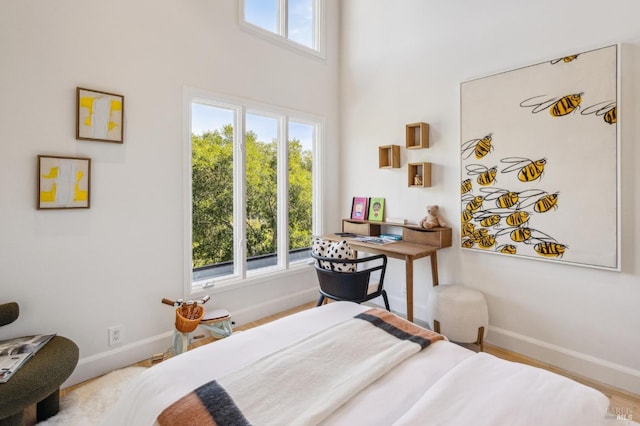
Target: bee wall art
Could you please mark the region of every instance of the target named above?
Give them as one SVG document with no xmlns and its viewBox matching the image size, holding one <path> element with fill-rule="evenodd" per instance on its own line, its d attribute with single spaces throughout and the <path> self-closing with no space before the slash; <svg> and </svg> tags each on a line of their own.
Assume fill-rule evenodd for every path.
<svg viewBox="0 0 640 426">
<path fill-rule="evenodd" d="M 619 149 L 618 106 L 619 102 L 619 45 L 577 53 L 490 76 L 461 83 L 461 140 L 460 144 L 461 178 L 461 248 L 468 250 L 614 270 L 620 270 Z"/>
</svg>

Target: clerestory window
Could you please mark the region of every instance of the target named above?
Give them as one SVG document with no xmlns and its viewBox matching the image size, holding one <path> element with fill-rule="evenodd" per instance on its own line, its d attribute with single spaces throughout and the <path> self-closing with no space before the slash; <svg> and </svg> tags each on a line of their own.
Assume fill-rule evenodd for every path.
<svg viewBox="0 0 640 426">
<path fill-rule="evenodd" d="M 272 40 L 280 41 L 291 47 L 299 48 L 315 55 L 324 57 L 324 20 L 325 0 L 240 0 L 240 20 L 246 28 Z"/>
</svg>

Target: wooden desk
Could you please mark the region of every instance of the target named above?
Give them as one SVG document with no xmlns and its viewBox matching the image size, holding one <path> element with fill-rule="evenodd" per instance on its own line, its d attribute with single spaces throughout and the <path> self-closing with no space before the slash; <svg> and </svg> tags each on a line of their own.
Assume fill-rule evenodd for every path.
<svg viewBox="0 0 640 426">
<path fill-rule="evenodd" d="M 346 237 L 343 237 L 333 234 L 322 235 L 323 239 L 334 241 L 341 241 L 346 240 L 353 249 L 369 253 L 378 254 L 384 254 L 392 258 L 400 259 L 405 261 L 406 289 L 406 315 L 408 321 L 413 321 L 413 260 L 430 256 L 432 279 L 433 286 L 438 286 L 437 251 L 439 247 L 404 241 L 400 241 L 382 245 L 363 242 Z"/>
</svg>

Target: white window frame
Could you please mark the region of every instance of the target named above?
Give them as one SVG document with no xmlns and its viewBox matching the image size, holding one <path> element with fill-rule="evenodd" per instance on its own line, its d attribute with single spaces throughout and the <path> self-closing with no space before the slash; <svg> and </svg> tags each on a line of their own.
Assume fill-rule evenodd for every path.
<svg viewBox="0 0 640 426">
<path fill-rule="evenodd" d="M 245 0 L 239 0 L 239 24 L 242 29 L 276 44 L 283 46 L 294 51 L 305 53 L 321 59 L 326 59 L 326 0 L 314 0 L 314 10 L 313 29 L 315 45 L 311 48 L 289 39 L 287 33 L 288 24 L 287 19 L 287 4 L 288 0 L 278 0 L 278 13 L 277 32 L 273 32 L 246 21 L 245 18 Z"/>
<path fill-rule="evenodd" d="M 183 175 L 184 197 L 184 294 L 191 297 L 205 290 L 209 293 L 215 293 L 258 283 L 263 282 L 265 277 L 288 273 L 307 267 L 307 261 L 289 262 L 288 207 L 288 122 L 294 122 L 312 125 L 315 129 L 312 146 L 313 156 L 312 185 L 312 235 L 318 235 L 322 228 L 322 178 L 323 139 L 325 132 L 325 119 L 311 114 L 260 103 L 240 98 L 231 97 L 186 86 L 183 93 Z M 209 279 L 193 281 L 192 254 L 192 151 L 191 127 L 192 123 L 191 110 L 194 102 L 233 110 L 235 115 L 234 132 L 234 224 L 234 274 L 213 280 Z M 246 259 L 246 216 L 245 140 L 246 128 L 245 117 L 247 113 L 270 116 L 279 118 L 278 176 L 277 180 L 278 190 L 278 217 L 277 221 L 278 231 L 277 265 L 248 271 Z"/>
</svg>

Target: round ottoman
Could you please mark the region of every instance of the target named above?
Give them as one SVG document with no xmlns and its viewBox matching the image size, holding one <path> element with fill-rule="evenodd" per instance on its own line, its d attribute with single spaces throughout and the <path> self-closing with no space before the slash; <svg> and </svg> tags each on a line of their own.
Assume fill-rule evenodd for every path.
<svg viewBox="0 0 640 426">
<path fill-rule="evenodd" d="M 24 425 L 23 410 L 33 404 L 37 404 L 36 412 L 37 420 L 42 421 L 56 414 L 59 407 L 59 389 L 61 385 L 71 374 L 75 368 L 79 357 L 79 349 L 73 341 L 61 336 L 55 336 L 34 355 L 5 383 L 0 385 L 0 425 Z"/>
<path fill-rule="evenodd" d="M 482 293 L 470 288 L 458 285 L 438 285 L 430 289 L 428 296 L 428 321 L 433 330 L 444 335 L 451 341 L 463 343 L 474 343 L 480 345 L 480 351 L 483 351 L 483 342 L 488 330 L 488 311 L 486 302 Z"/>
</svg>

